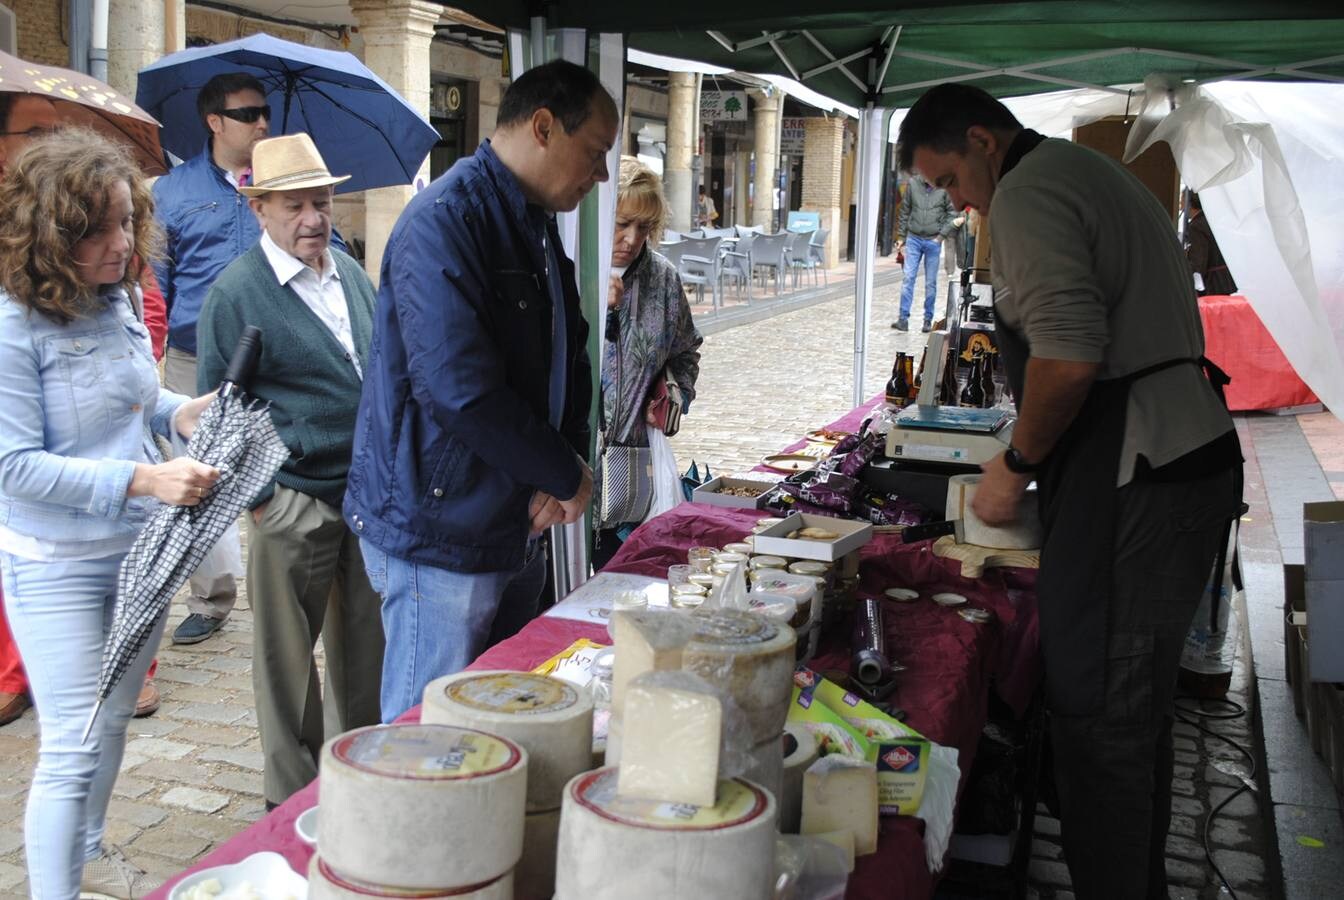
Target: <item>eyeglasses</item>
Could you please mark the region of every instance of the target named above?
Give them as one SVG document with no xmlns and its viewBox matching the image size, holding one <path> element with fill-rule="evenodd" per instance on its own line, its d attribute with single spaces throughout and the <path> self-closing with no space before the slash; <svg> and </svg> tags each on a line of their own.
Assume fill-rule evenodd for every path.
<svg viewBox="0 0 1344 900">
<path fill-rule="evenodd" d="M 269 123 L 273 118 L 269 104 L 259 106 L 248 106 L 222 109 L 218 112 L 226 117 L 242 123 L 251 124 L 257 122 L 260 118 L 265 117 Z"/>
<path fill-rule="evenodd" d="M 0 136 L 22 136 L 32 139 L 36 139 L 53 133 L 58 129 L 54 127 L 39 126 L 35 126 L 23 131 L 8 131 L 0 132 Z"/>
</svg>

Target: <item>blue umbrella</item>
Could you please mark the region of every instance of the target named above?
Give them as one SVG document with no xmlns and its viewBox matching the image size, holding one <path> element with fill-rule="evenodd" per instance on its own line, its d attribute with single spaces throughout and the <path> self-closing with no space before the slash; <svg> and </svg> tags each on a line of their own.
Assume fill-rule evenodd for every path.
<svg viewBox="0 0 1344 900">
<path fill-rule="evenodd" d="M 408 102 L 350 53 L 314 48 L 260 33 L 242 39 L 173 53 L 142 69 L 138 74 L 137 103 L 163 123 L 162 146 L 184 160 L 202 152 L 208 134 L 196 111 L 197 93 L 214 75 L 245 71 L 261 80 L 274 116 L 271 124 L 273 135 L 308 132 L 332 172 L 353 177 L 335 190 L 344 192 L 411 183 L 425 158 L 439 137 L 437 131 Z"/>
</svg>

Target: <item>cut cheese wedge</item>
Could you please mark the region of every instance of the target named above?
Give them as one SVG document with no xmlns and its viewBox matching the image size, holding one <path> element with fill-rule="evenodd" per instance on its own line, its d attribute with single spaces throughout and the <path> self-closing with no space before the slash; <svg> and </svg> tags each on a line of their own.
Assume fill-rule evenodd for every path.
<svg viewBox="0 0 1344 900">
<path fill-rule="evenodd" d="M 514 877 L 510 872 L 486 884 L 447 890 L 409 891 L 371 885 L 351 880 L 332 869 L 319 854 L 313 854 L 308 869 L 308 900 L 368 900 L 372 898 L 389 898 L 393 900 L 514 900 Z"/>
<path fill-rule="evenodd" d="M 789 626 L 770 622 L 759 616 L 744 612 L 717 610 L 695 613 L 688 617 L 695 624 L 695 636 L 685 649 L 682 668 L 700 676 L 727 694 L 744 715 L 753 746 L 778 737 L 783 730 L 790 702 L 796 634 Z"/>
<path fill-rule="evenodd" d="M 505 671 L 479 671 L 454 674 L 433 681 L 425 688 L 422 721 L 428 724 L 442 724 L 479 730 L 509 739 L 528 752 L 528 810 L 558 809 L 563 788 L 571 777 L 592 767 L 592 730 L 593 706 L 589 694 L 562 680 L 532 673 Z"/>
<path fill-rule="evenodd" d="M 786 723 L 783 737 L 782 790 L 779 797 L 780 809 L 780 829 L 783 834 L 794 834 L 798 832 L 801 813 L 803 780 L 806 771 L 819 757 L 819 746 L 815 736 L 799 723 Z"/>
<path fill-rule="evenodd" d="M 513 869 L 522 852 L 527 779 L 527 752 L 507 739 L 472 730 L 441 725 L 405 724 L 359 728 L 329 740 L 322 750 L 319 792 L 322 817 L 317 849 L 331 868 L 351 881 L 406 890 L 440 890 L 487 884 Z"/>
<path fill-rule="evenodd" d="M 631 681 L 643 674 L 655 671 L 676 671 L 682 668 L 684 650 L 695 630 L 682 613 L 647 610 L 621 610 L 614 613 L 611 622 L 611 631 L 614 643 L 615 655 L 612 677 L 612 696 L 611 705 L 613 716 L 623 716 L 626 690 Z"/>
<path fill-rule="evenodd" d="M 876 771 L 874 764 L 833 754 L 816 761 L 804 774 L 801 810 L 801 834 L 812 835 L 844 830 L 854 833 L 855 852 L 861 856 L 876 851 L 879 819 Z"/>
<path fill-rule="evenodd" d="M 713 687 L 696 676 L 683 672 L 658 672 L 642 675 L 627 686 L 620 756 L 618 786 L 620 796 L 712 807 L 718 782 L 723 723 L 723 706 Z"/>
<path fill-rule="evenodd" d="M 768 792 L 743 779 L 724 780 L 718 785 L 716 806 L 708 807 L 621 798 L 617 794 L 617 769 L 606 768 L 576 776 L 566 788 L 561 820 L 555 900 L 712 900 L 770 900 L 773 895 L 776 804 Z"/>
</svg>

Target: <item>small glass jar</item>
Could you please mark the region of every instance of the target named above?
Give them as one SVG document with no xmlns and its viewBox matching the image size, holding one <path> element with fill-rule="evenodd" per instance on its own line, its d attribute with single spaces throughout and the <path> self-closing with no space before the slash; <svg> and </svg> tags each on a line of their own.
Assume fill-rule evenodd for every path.
<svg viewBox="0 0 1344 900">
<path fill-rule="evenodd" d="M 758 570 L 786 570 L 788 564 L 786 560 L 782 557 L 771 555 L 759 555 L 751 558 L 749 562 L 750 567 L 753 571 Z"/>
<path fill-rule="evenodd" d="M 739 553 L 745 555 L 752 553 L 752 545 L 744 541 L 729 543 L 724 545 L 723 550 L 725 552 Z"/>
<path fill-rule="evenodd" d="M 590 670 L 591 677 L 588 687 L 595 709 L 609 709 L 611 704 L 612 687 L 615 653 L 614 648 L 609 648 L 600 652 L 594 657 Z"/>
<path fill-rule="evenodd" d="M 745 553 L 724 550 L 718 553 L 714 557 L 714 564 L 721 564 L 732 563 L 746 565 L 749 556 Z"/>
<path fill-rule="evenodd" d="M 613 611 L 626 610 L 635 610 L 647 608 L 648 604 L 648 596 L 642 591 L 627 590 L 617 595 L 613 604 Z"/>
<path fill-rule="evenodd" d="M 670 587 L 689 583 L 690 574 L 695 571 L 689 564 L 676 564 L 668 567 L 668 571 L 667 580 Z"/>
<path fill-rule="evenodd" d="M 688 578 L 689 583 L 704 588 L 706 592 L 713 586 L 714 577 L 712 572 L 697 572 L 692 573 Z"/>
<path fill-rule="evenodd" d="M 685 609 L 695 609 L 704 604 L 708 595 L 708 590 L 700 585 L 689 584 L 674 585 L 671 589 L 669 601 L 672 608 Z"/>
<path fill-rule="evenodd" d="M 706 572 L 710 571 L 714 556 L 717 551 L 713 548 L 701 546 L 690 548 L 687 553 L 688 563 L 697 571 Z"/>
</svg>

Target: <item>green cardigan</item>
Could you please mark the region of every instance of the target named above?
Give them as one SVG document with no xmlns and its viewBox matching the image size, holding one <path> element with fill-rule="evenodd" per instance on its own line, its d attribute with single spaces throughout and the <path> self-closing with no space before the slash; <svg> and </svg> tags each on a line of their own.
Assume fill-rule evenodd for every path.
<svg viewBox="0 0 1344 900">
<path fill-rule="evenodd" d="M 198 360 L 197 379 L 200 394 L 218 388 L 244 326 L 253 325 L 262 330 L 262 354 L 247 395 L 269 403 L 273 423 L 291 452 L 275 481 L 340 508 L 351 460 L 354 430 L 362 382 L 345 349 L 327 327 L 289 286 L 281 286 L 259 243 L 223 270 L 209 291 L 197 325 Z M 361 369 L 367 365 L 375 291 L 365 272 L 353 258 L 333 248 L 332 254 L 347 301 L 354 344 Z M 254 508 L 268 501 L 274 490 L 268 487 L 254 502 Z"/>
</svg>

